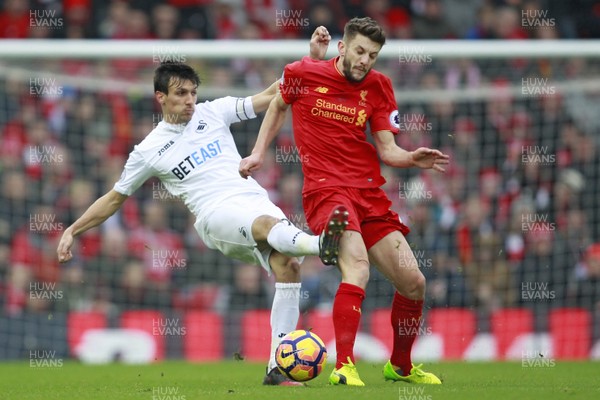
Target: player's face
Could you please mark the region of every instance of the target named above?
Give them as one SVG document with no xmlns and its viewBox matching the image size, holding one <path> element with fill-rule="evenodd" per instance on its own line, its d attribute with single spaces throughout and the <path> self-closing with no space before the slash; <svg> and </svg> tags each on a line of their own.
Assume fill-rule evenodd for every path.
<svg viewBox="0 0 600 400">
<path fill-rule="evenodd" d="M 163 121 L 173 124 L 177 124 L 188 123 L 191 119 L 194 112 L 197 99 L 197 86 L 192 82 L 188 80 L 181 81 L 172 79 L 169 85 L 168 94 L 157 92 L 157 98 L 163 109 Z"/>
<path fill-rule="evenodd" d="M 363 80 L 375 63 L 381 49 L 381 45 L 360 34 L 358 34 L 347 43 L 340 42 L 339 50 L 342 58 L 343 73 L 348 80 L 352 82 L 359 82 Z"/>
</svg>

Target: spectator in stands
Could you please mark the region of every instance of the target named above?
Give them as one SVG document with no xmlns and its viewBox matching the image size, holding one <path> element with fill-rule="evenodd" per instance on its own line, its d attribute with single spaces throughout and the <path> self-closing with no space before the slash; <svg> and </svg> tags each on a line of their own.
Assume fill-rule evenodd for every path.
<svg viewBox="0 0 600 400">
<path fill-rule="evenodd" d="M 585 183 L 580 192 L 580 199 L 583 209 L 588 210 L 588 218 L 593 228 L 593 232 L 594 240 L 600 240 L 600 206 L 598 206 L 598 200 L 600 197 L 600 155 L 599 146 L 597 140 L 590 135 L 583 134 L 574 142 L 575 150 L 572 154 L 571 163 L 572 168 L 580 173 Z"/>
<path fill-rule="evenodd" d="M 371 17 L 375 20 L 379 21 L 389 38 L 394 39 L 412 39 L 411 22 L 410 16 L 404 8 L 399 6 L 396 2 L 392 2 L 388 0 L 367 0 L 364 6 L 364 15 Z"/>
<path fill-rule="evenodd" d="M 568 265 L 575 265 L 585 256 L 585 251 L 592 243 L 592 225 L 584 209 L 575 208 L 568 211 L 565 225 L 556 227 L 560 242 L 564 243 L 567 262 Z"/>
<path fill-rule="evenodd" d="M 522 225 L 525 235 L 525 257 L 516 270 L 516 290 L 520 293 L 519 304 L 533 309 L 536 316 L 536 330 L 544 330 L 547 322 L 545 319 L 551 307 L 559 307 L 565 304 L 566 291 L 570 269 L 566 262 L 564 245 L 556 240 L 557 236 L 555 232 L 556 225 L 550 220 L 542 222 L 526 222 L 543 219 L 538 215 L 529 216 Z"/>
<path fill-rule="evenodd" d="M 584 307 L 593 312 L 596 317 L 600 315 L 600 243 L 594 243 L 587 248 L 580 263 L 575 266 L 575 296 L 577 306 Z"/>
<path fill-rule="evenodd" d="M 433 269 L 426 269 L 422 270 L 428 282 L 428 295 L 426 298 L 425 309 L 437 307 L 466 307 L 473 303 L 471 299 L 472 292 L 468 286 L 461 266 L 457 258 L 448 254 L 447 249 L 438 249 L 432 256 L 432 261 Z"/>
<path fill-rule="evenodd" d="M 105 20 L 100 21 L 98 30 L 101 38 L 115 38 L 122 37 L 125 33 L 127 28 L 126 27 L 128 22 L 130 10 L 128 2 L 120 0 L 112 0 L 108 5 Z"/>
<path fill-rule="evenodd" d="M 445 131 L 453 133 L 441 138 L 445 144 L 443 151 L 447 149 L 452 158 L 454 165 L 462 170 L 466 175 L 466 188 L 467 192 L 471 192 L 478 186 L 479 180 L 479 172 L 481 168 L 480 146 L 480 140 L 475 123 L 471 118 L 463 116 L 458 116 L 454 122 L 453 127 Z"/>
<path fill-rule="evenodd" d="M 480 7 L 484 7 L 487 3 L 480 0 L 443 0 L 445 18 L 456 34 L 458 38 L 464 38 L 470 28 L 476 25 L 477 19 L 481 17 L 478 12 Z"/>
<path fill-rule="evenodd" d="M 9 245 L 15 233 L 29 222 L 29 216 L 35 204 L 32 200 L 28 179 L 22 170 L 18 170 L 8 169 L 1 174 L 0 205 L 0 246 L 5 246 Z"/>
<path fill-rule="evenodd" d="M 496 233 L 489 233 L 475 238 L 474 249 L 474 255 L 472 263 L 465 265 L 465 273 L 468 282 L 469 288 L 473 293 L 474 306 L 479 310 L 490 316 L 493 311 L 505 307 L 510 307 L 515 304 L 516 298 L 516 293 L 513 274 L 510 267 L 505 258 L 505 254 L 502 250 L 500 238 Z"/>
<path fill-rule="evenodd" d="M 129 251 L 127 236 L 124 230 L 118 226 L 112 226 L 109 224 L 104 229 L 102 236 L 102 243 L 100 251 L 97 255 L 85 263 L 85 283 L 92 283 L 93 287 L 102 290 L 112 291 L 110 289 L 118 286 L 123 272 L 128 264 L 132 261 L 132 257 Z"/>
<path fill-rule="evenodd" d="M 167 215 L 163 204 L 159 200 L 146 201 L 143 207 L 143 224 L 130 235 L 128 242 L 128 246 L 133 255 L 144 264 L 145 279 L 163 287 L 170 287 L 170 282 L 172 271 L 179 268 L 186 268 L 187 258 L 180 235 L 169 227 Z"/>
<path fill-rule="evenodd" d="M 531 123 L 532 136 L 536 144 L 547 147 L 550 154 L 556 155 L 559 146 L 560 134 L 560 129 L 566 121 L 567 115 L 561 111 L 564 106 L 564 99 L 562 94 L 556 89 L 555 93 L 542 96 L 536 98 L 534 107 L 539 108 L 541 112 L 536 112 L 532 113 L 532 125 Z"/>
<path fill-rule="evenodd" d="M 229 328 L 226 333 L 225 350 L 227 354 L 239 353 L 241 346 L 241 324 L 244 311 L 248 310 L 261 309 L 268 310 L 270 306 L 269 292 L 266 286 L 267 281 L 262 276 L 263 272 L 260 266 L 248 264 L 241 264 L 237 263 L 233 268 L 234 277 L 230 287 L 228 298 L 228 310 L 225 318 L 225 322 Z"/>
<path fill-rule="evenodd" d="M 493 33 L 496 15 L 495 9 L 493 5 L 488 2 L 484 2 L 478 10 L 477 15 L 477 20 L 475 25 L 470 27 L 470 29 L 466 32 L 465 37 L 467 39 L 490 39 L 493 37 Z"/>
<path fill-rule="evenodd" d="M 484 117 L 481 136 L 482 140 L 481 158 L 483 167 L 495 167 L 504 160 L 506 159 L 506 146 L 503 139 L 508 136 L 508 132 L 513 111 L 513 99 L 509 89 L 509 82 L 505 79 L 499 79 L 491 83 L 494 91 L 494 95 L 486 100 Z"/>
<path fill-rule="evenodd" d="M 168 4 L 157 4 L 152 10 L 152 25 L 153 35 L 156 39 L 163 40 L 167 40 L 176 39 L 178 36 L 178 32 L 180 16 L 178 9 Z"/>
<path fill-rule="evenodd" d="M 92 0 L 65 0 L 63 3 L 64 27 L 64 36 L 68 39 L 87 39 L 93 37 L 95 28 L 92 22 Z"/>
<path fill-rule="evenodd" d="M 588 183 L 582 174 L 576 170 L 571 168 L 561 170 L 555 183 L 554 182 L 551 210 L 550 208 L 551 217 L 560 227 L 565 226 L 569 210 L 581 208 L 583 204 L 582 192 Z"/>
<path fill-rule="evenodd" d="M 528 34 L 521 25 L 521 17 L 517 9 L 509 6 L 504 6 L 497 9 L 496 8 L 494 22 L 492 30 L 492 38 L 505 40 L 518 39 L 528 39 Z"/>
<path fill-rule="evenodd" d="M 95 293 L 97 289 L 96 282 L 87 280 L 83 263 L 80 261 L 71 264 L 61 269 L 61 277 L 58 283 L 57 288 L 61 295 L 60 301 L 55 301 L 52 308 L 54 311 L 67 312 L 72 310 L 81 311 L 91 310 L 93 307 Z"/>
<path fill-rule="evenodd" d="M 21 39 L 27 38 L 29 36 L 30 26 L 30 19 L 28 1 L 18 0 L 5 0 L 3 3 L 3 8 L 0 12 L 0 38 Z"/>
<path fill-rule="evenodd" d="M 9 265 L 9 276 L 17 280 L 9 283 L 16 293 L 28 288 L 22 287 L 20 278 L 25 275 L 31 278 L 26 285 L 37 282 L 55 284 L 60 278 L 60 269 L 56 259 L 54 248 L 57 244 L 63 228 L 52 208 L 44 205 L 38 205 L 32 209 L 27 222 L 13 233 L 10 252 Z M 21 271 L 23 269 L 28 271 Z"/>
<path fill-rule="evenodd" d="M 339 7 L 336 7 L 336 2 L 314 1 L 310 6 L 308 14 L 309 27 L 303 30 L 303 36 L 309 38 L 314 30 L 319 26 L 326 26 L 330 34 L 333 38 L 338 38 L 342 36 L 343 32 L 343 25 L 339 26 L 342 22 L 339 16 L 342 11 Z"/>
<path fill-rule="evenodd" d="M 452 28 L 445 18 L 445 11 L 441 0 L 425 0 L 425 5 L 422 14 L 417 15 L 413 20 L 413 35 L 415 39 L 445 39 L 456 38 L 456 35 Z"/>
<path fill-rule="evenodd" d="M 481 72 L 478 66 L 473 60 L 465 59 L 461 59 L 454 62 L 450 62 L 446 70 L 445 82 L 447 89 L 456 89 L 460 88 L 475 89 L 479 88 L 481 83 Z"/>
<path fill-rule="evenodd" d="M 234 266 L 234 276 L 232 288 L 229 297 L 229 309 L 239 311 L 243 310 L 262 309 L 270 309 L 270 304 L 269 293 L 267 285 L 267 280 L 263 278 L 263 270 L 259 266 L 248 264 L 242 264 Z"/>
<path fill-rule="evenodd" d="M 163 286 L 158 286 L 152 282 L 147 282 L 147 276 L 146 269 L 142 261 L 131 260 L 123 269 L 119 284 L 115 291 L 114 298 L 114 302 L 122 309 L 153 309 L 166 310 L 170 308 L 171 304 L 171 293 Z"/>
<path fill-rule="evenodd" d="M 470 193 L 464 203 L 459 222 L 456 227 L 455 240 L 455 244 L 457 251 L 458 259 L 462 266 L 468 265 L 474 262 L 476 249 L 475 244 L 480 236 L 484 236 L 489 234 L 493 231 L 492 222 L 489 218 L 490 212 L 490 205 L 485 203 L 479 194 Z"/>
</svg>

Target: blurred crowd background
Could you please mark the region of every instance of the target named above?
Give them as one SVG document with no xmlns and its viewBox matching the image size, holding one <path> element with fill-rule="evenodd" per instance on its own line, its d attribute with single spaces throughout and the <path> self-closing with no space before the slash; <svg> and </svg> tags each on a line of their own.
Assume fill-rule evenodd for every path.
<svg viewBox="0 0 600 400">
<path fill-rule="evenodd" d="M 468 306 L 484 316 L 502 307 L 519 306 L 536 308 L 539 328 L 544 329 L 546 311 L 552 307 L 579 305 L 600 315 L 600 172 L 598 94 L 559 90 L 562 83 L 600 78 L 599 59 L 560 59 L 438 60 L 416 63 L 381 60 L 376 67 L 389 76 L 395 86 L 403 128 L 396 141 L 407 150 L 429 145 L 451 154 L 452 164 L 445 176 L 427 171 L 383 168 L 388 195 L 412 232 L 408 239 L 428 280 L 426 307 Z M 101 227 L 78 237 L 74 246 L 75 260 L 61 266 L 56 259 L 56 246 L 61 234 L 95 199 L 113 187 L 134 144 L 142 140 L 161 119 L 160 110 L 149 91 L 156 60 L 55 60 L 0 60 L 1 67 L 20 67 L 97 80 L 98 89 L 45 80 L 34 73 L 26 80 L 2 73 L 0 80 L 0 312 L 14 317 L 29 312 L 97 310 L 115 314 L 125 309 L 151 308 L 165 310 L 207 309 L 222 312 L 269 307 L 274 285 L 261 268 L 232 261 L 204 246 L 193 228 L 194 218 L 179 200 L 171 197 L 157 180 L 148 181 Z M 600 7 L 593 1 L 384 0 L 311 2 L 307 1 L 203 1 L 199 0 L 93 1 L 89 0 L 41 1 L 3 0 L 0 15 L 0 38 L 196 39 L 307 38 L 316 25 L 325 25 L 335 37 L 352 15 L 371 15 L 385 25 L 389 38 L 442 39 L 452 38 L 493 39 L 594 38 L 600 34 Z M 301 205 L 302 174 L 288 120 L 262 170 L 254 175 L 293 222 L 308 231 Z M 287 60 L 232 60 L 206 61 L 189 58 L 208 87 L 230 88 L 231 96 L 242 88 L 260 91 L 279 77 Z M 302 309 L 329 308 L 341 277 L 336 269 L 323 266 L 317 258 L 308 257 L 303 265 Z M 364 310 L 389 306 L 393 288 L 373 269 Z M 403 91 L 462 90 L 492 88 L 492 94 L 469 99 L 436 97 L 416 101 L 403 95 Z M 31 9 L 57 9 L 65 22 L 61 29 L 32 28 L 28 22 Z M 262 118 L 232 127 L 242 157 L 250 151 L 260 124 Z M 522 26 L 521 11 L 525 9 L 547 10 L 555 25 L 536 29 Z M 148 92 L 101 88 L 114 77 L 148 85 Z M 276 12 L 296 11 L 309 20 L 288 28 L 277 26 Z M 548 299 L 531 299 L 523 296 L 523 283 L 547 284 Z M 526 78 L 545 91 L 544 95 L 515 94 L 510 88 L 523 87 Z M 30 295 L 44 290 L 62 293 L 60 301 Z M 206 99 L 200 86 L 199 101 Z"/>
<path fill-rule="evenodd" d="M 383 24 L 390 39 L 461 39 L 600 38 L 600 6 L 593 0 L 337 0 L 330 1 L 316 0 L 67 0 L 3 0 L 0 15 L 0 38 L 135 39 L 261 39 L 309 37 L 316 26 L 325 25 L 334 36 L 340 34 L 346 21 L 355 16 L 371 16 Z M 556 18 L 557 24 L 551 29 L 525 30 L 521 23 L 523 13 L 535 10 L 546 13 L 549 18 Z M 64 18 L 63 24 L 45 29 L 30 29 L 31 10 L 46 10 Z M 277 12 L 308 22 L 300 29 L 293 25 L 278 23 L 276 18 Z"/>
</svg>

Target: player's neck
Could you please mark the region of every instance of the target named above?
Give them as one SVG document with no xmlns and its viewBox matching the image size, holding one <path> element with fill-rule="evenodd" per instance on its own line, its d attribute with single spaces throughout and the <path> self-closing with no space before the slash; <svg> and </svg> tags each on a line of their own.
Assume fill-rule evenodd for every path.
<svg viewBox="0 0 600 400">
<path fill-rule="evenodd" d="M 336 70 L 340 76 L 345 77 L 343 73 L 342 74 L 343 66 L 343 61 L 341 56 L 337 56 L 334 62 L 334 65 Z"/>
</svg>

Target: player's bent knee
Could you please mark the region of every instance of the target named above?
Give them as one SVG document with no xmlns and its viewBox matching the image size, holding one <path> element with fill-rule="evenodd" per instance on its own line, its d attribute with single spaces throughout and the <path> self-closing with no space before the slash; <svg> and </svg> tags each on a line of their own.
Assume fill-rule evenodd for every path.
<svg viewBox="0 0 600 400">
<path fill-rule="evenodd" d="M 353 284 L 362 288 L 366 288 L 369 279 L 370 267 L 370 263 L 366 260 L 357 260 L 350 264 L 340 263 L 340 268 L 342 273 L 343 281 Z"/>
<path fill-rule="evenodd" d="M 253 221 L 252 226 L 252 236 L 256 242 L 266 241 L 270 231 L 273 227 L 276 224 L 280 221 L 278 218 L 271 216 L 267 215 L 263 215 L 258 217 Z"/>
<path fill-rule="evenodd" d="M 276 282 L 285 283 L 295 283 L 301 281 L 300 264 L 297 258 L 293 257 L 288 257 L 278 253 L 271 258 L 271 266 Z"/>
<path fill-rule="evenodd" d="M 423 275 L 419 273 L 411 279 L 404 282 L 396 288 L 399 293 L 410 299 L 416 300 L 420 300 L 424 298 L 426 286 L 426 279 Z"/>
</svg>

